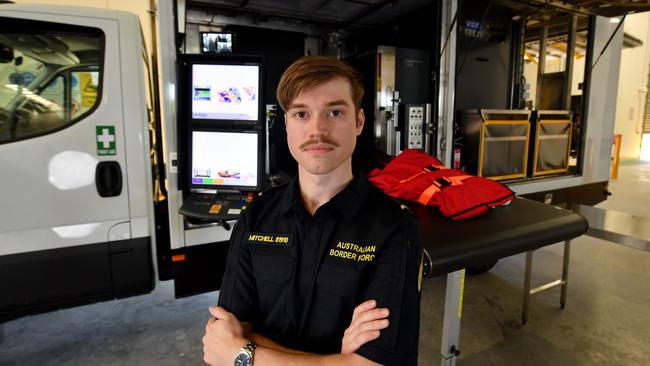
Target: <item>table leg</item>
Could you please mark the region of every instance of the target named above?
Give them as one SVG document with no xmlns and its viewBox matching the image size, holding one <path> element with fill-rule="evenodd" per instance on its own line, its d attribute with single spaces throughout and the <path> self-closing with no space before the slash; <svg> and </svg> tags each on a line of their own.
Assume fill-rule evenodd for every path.
<svg viewBox="0 0 650 366">
<path fill-rule="evenodd" d="M 529 311 L 529 305 L 531 282 L 532 273 L 533 255 L 533 251 L 528 251 L 526 254 L 526 263 L 524 285 L 523 297 L 522 316 L 522 323 L 525 324 L 527 323 Z"/>
<path fill-rule="evenodd" d="M 565 241 L 564 252 L 563 263 L 562 282 L 563 284 L 561 288 L 561 308 L 564 309 L 566 302 L 567 293 L 568 279 L 569 266 L 570 258 L 570 252 L 571 240 Z"/>
<path fill-rule="evenodd" d="M 443 321 L 443 326 L 441 348 L 441 366 L 454 366 L 456 363 L 456 359 L 460 352 L 459 347 L 460 323 L 462 311 L 462 300 L 464 288 L 465 269 L 446 274 L 446 282 L 445 303 Z"/>
</svg>

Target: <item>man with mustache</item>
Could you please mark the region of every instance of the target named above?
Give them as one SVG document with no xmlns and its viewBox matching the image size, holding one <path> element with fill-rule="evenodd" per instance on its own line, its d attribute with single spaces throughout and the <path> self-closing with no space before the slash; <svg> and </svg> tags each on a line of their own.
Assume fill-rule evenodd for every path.
<svg viewBox="0 0 650 366">
<path fill-rule="evenodd" d="M 209 309 L 213 317 L 208 321 L 204 338 L 204 361 L 213 365 L 313 365 L 416 365 L 419 333 L 419 311 L 422 257 L 419 233 L 415 219 L 397 202 L 370 185 L 363 175 L 353 175 L 351 157 L 365 121 L 361 103 L 363 88 L 360 73 L 336 58 L 323 56 L 306 56 L 291 64 L 280 79 L 276 98 L 284 111 L 289 150 L 298 163 L 298 176 L 290 184 L 268 190 L 248 208 L 233 230 L 229 254 L 218 306 Z"/>
</svg>

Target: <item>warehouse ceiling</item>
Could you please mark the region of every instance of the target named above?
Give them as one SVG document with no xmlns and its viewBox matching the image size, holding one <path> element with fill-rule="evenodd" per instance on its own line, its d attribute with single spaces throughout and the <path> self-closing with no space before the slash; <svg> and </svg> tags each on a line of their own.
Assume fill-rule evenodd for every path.
<svg viewBox="0 0 650 366">
<path fill-rule="evenodd" d="M 647 0 L 549 0 L 509 0 L 502 3 L 513 3 L 519 7 L 526 7 L 535 11 L 542 9 L 551 12 L 565 12 L 586 15 L 595 15 L 607 17 L 621 16 L 627 13 L 636 13 L 650 11 L 650 2 Z"/>
<path fill-rule="evenodd" d="M 433 3 L 429 0 L 285 0 L 281 1 L 273 0 L 191 0 L 187 3 L 195 6 L 212 8 L 221 12 L 225 15 L 231 15 L 235 16 L 244 14 L 262 20 L 274 19 L 313 23 L 338 27 L 353 27 L 370 28 L 389 23 L 393 20 L 427 5 Z"/>
<path fill-rule="evenodd" d="M 373 27 L 387 24 L 396 19 L 425 6 L 436 2 L 432 0 L 281 0 L 187 0 L 190 6 L 208 7 L 219 10 L 225 14 L 238 15 L 245 14 L 263 19 L 274 18 L 325 24 L 340 27 L 352 26 L 357 27 Z M 618 16 L 628 13 L 644 12 L 650 10 L 650 1 L 644 0 L 496 0 L 496 4 L 512 9 L 515 15 L 527 16 L 532 15 L 552 15 L 558 13 L 570 13 L 586 15 L 599 15 L 609 17 Z M 460 5 L 465 0 L 457 0 Z"/>
</svg>

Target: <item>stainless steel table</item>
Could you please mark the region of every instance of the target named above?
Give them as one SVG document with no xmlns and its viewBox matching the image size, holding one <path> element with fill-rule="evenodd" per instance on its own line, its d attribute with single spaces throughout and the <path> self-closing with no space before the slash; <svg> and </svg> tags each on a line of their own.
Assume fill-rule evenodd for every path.
<svg viewBox="0 0 650 366">
<path fill-rule="evenodd" d="M 568 209 L 581 215 L 589 222 L 589 228 L 585 235 L 595 237 L 629 247 L 650 252 L 650 218 L 635 215 L 627 213 L 578 204 L 567 205 Z"/>
</svg>

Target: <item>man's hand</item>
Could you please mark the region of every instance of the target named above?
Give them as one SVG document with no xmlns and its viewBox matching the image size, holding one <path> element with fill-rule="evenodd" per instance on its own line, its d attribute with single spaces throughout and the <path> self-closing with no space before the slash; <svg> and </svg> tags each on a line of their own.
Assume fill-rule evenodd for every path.
<svg viewBox="0 0 650 366">
<path fill-rule="evenodd" d="M 244 330 L 238 319 L 231 313 L 220 307 L 210 306 L 209 311 L 213 317 L 206 323 L 206 332 L 203 338 L 204 361 L 209 364 L 214 366 L 218 365 L 229 366 L 233 365 L 235 358 L 241 347 L 248 343 L 244 335 Z"/>
<path fill-rule="evenodd" d="M 342 342 L 341 354 L 351 354 L 357 351 L 362 345 L 379 337 L 380 335 L 380 330 L 387 328 L 389 324 L 388 316 L 390 311 L 386 308 L 377 308 L 377 304 L 375 300 L 369 300 L 357 306 L 354 311 L 350 326 L 345 330 Z"/>
</svg>

